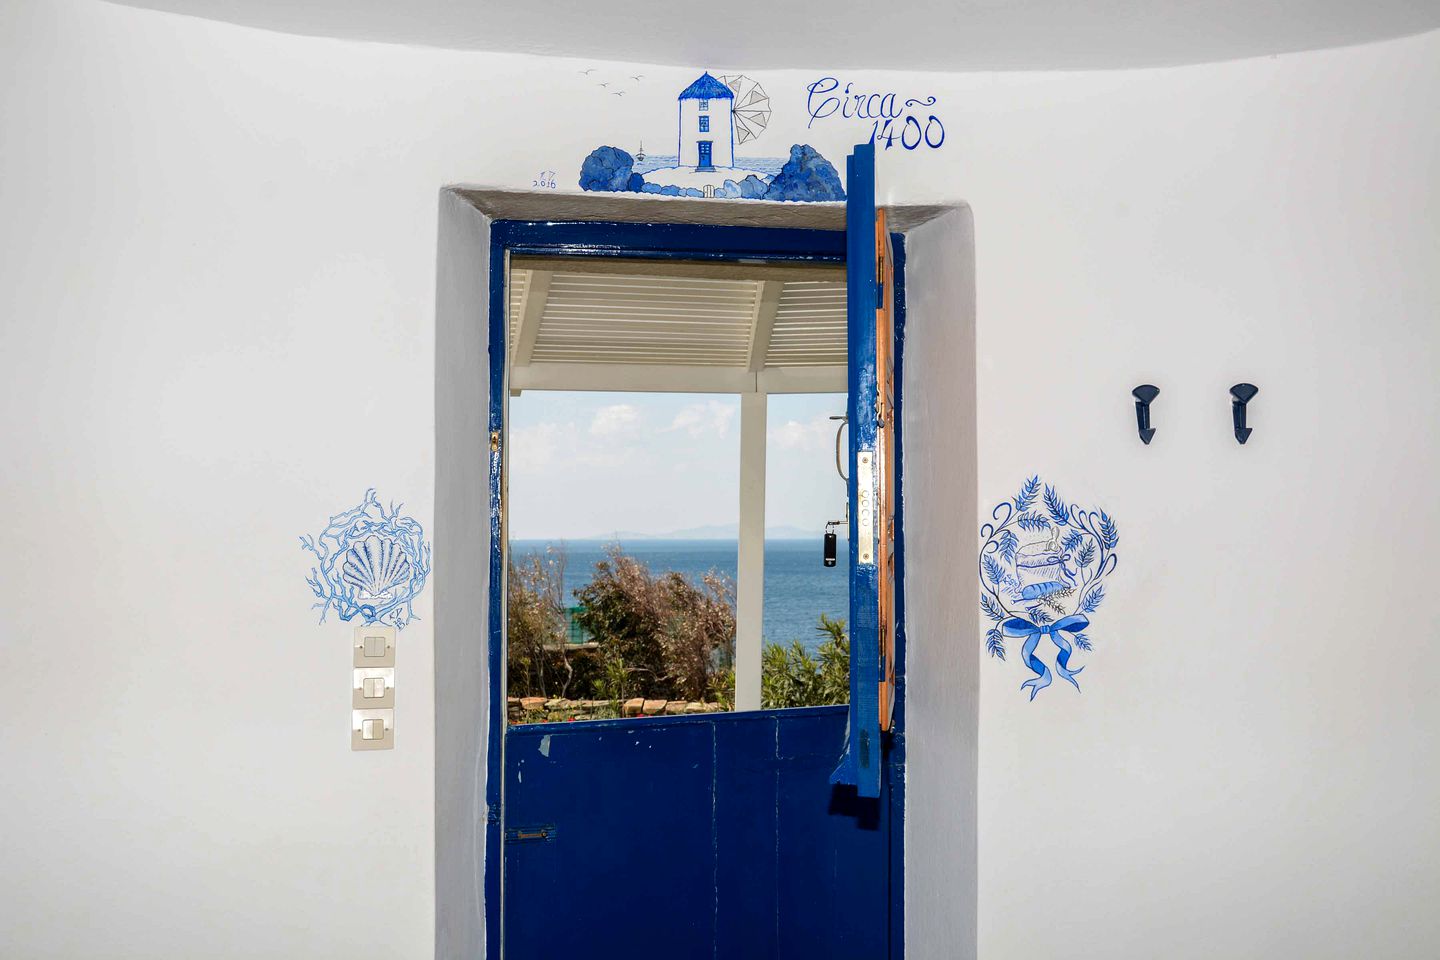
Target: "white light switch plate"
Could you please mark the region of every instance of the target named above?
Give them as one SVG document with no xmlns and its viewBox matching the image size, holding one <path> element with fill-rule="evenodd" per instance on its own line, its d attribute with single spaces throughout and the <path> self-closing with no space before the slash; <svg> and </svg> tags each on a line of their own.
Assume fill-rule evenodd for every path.
<svg viewBox="0 0 1440 960">
<path fill-rule="evenodd" d="M 395 706 L 394 697 L 395 671 L 393 667 L 368 667 L 353 669 L 354 677 L 352 687 L 352 709 L 389 709 Z"/>
<path fill-rule="evenodd" d="M 353 666 L 357 668 L 382 667 L 395 667 L 396 628 L 388 625 L 373 624 L 366 626 L 358 626 L 354 628 L 353 654 Z"/>
<path fill-rule="evenodd" d="M 394 749 L 394 709 L 357 709 L 352 711 L 352 750 L 357 751 Z"/>
</svg>

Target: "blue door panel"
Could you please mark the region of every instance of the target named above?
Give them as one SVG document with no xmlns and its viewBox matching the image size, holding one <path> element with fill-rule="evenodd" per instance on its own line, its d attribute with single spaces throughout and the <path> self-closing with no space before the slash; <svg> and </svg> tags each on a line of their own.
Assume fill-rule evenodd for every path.
<svg viewBox="0 0 1440 960">
<path fill-rule="evenodd" d="M 553 956 L 572 949 L 589 960 L 632 959 L 639 948 L 672 956 L 759 960 L 814 956 L 841 960 L 885 957 L 887 932 L 885 881 L 888 864 L 888 822 L 881 804 L 826 781 L 845 736 L 846 708 L 831 708 L 517 727 L 507 733 L 504 939 L 507 957 Z"/>
<path fill-rule="evenodd" d="M 777 881 L 777 856 L 775 839 L 778 826 L 775 801 L 778 782 L 775 754 L 777 720 L 767 712 L 735 715 L 713 725 L 716 737 L 715 766 L 716 881 L 717 957 L 753 957 L 757 960 L 778 960 L 777 935 L 778 916 L 773 895 Z"/>
<path fill-rule="evenodd" d="M 507 956 L 554 955 L 554 951 L 575 951 L 587 957 L 631 956 L 639 943 L 674 956 L 711 956 L 715 921 L 713 848 L 702 820 L 709 820 L 713 789 L 712 734 L 704 725 L 656 723 L 642 732 L 604 723 L 521 727 L 507 732 L 505 847 L 505 936 Z M 524 839 L 548 830 L 546 839 Z"/>
<path fill-rule="evenodd" d="M 780 928 L 779 954 L 783 957 L 883 958 L 888 952 L 887 860 L 878 853 L 888 849 L 888 815 L 879 800 L 860 797 L 854 787 L 832 785 L 827 782 L 839 744 L 845 740 L 844 714 L 799 717 L 780 726 L 778 739 L 777 852 L 781 869 L 776 898 L 787 921 Z M 812 952 L 813 944 L 825 944 L 824 953 Z"/>
</svg>

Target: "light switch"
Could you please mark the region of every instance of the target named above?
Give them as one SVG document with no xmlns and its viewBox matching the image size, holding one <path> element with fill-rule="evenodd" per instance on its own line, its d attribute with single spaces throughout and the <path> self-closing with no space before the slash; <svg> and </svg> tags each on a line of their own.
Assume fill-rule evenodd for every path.
<svg viewBox="0 0 1440 960">
<path fill-rule="evenodd" d="M 354 627 L 353 667 L 393 667 L 395 662 L 396 628 L 382 624 L 372 624 Z"/>
<path fill-rule="evenodd" d="M 368 709 L 352 711 L 352 751 L 394 749 L 394 709 Z"/>
<path fill-rule="evenodd" d="M 392 749 L 394 745 L 394 712 L 396 627 L 375 623 L 355 627 L 353 635 L 352 726 L 352 750 L 375 750 Z"/>
<path fill-rule="evenodd" d="M 395 667 L 358 667 L 353 670 L 352 693 L 352 709 L 369 709 L 394 708 L 395 676 Z"/>
</svg>

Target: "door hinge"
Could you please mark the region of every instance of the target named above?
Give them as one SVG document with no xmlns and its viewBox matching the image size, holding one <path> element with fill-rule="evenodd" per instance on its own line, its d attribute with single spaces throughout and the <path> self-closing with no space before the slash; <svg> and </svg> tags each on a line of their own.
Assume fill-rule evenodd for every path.
<svg viewBox="0 0 1440 960">
<path fill-rule="evenodd" d="M 490 450 L 492 454 L 500 453 L 501 435 L 499 430 L 492 430 L 490 433 Z"/>
</svg>

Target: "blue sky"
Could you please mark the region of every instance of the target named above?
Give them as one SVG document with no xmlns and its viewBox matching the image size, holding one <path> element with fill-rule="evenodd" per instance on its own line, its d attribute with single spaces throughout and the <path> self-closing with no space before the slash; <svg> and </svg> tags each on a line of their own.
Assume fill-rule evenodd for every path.
<svg viewBox="0 0 1440 960">
<path fill-rule="evenodd" d="M 553 392 L 529 391 L 510 399 L 509 518 L 511 539 L 576 539 L 624 531 L 655 534 L 708 525 L 734 524 L 738 519 L 739 396 L 732 395 Z M 794 526 L 821 535 L 825 521 L 844 516 L 844 487 L 834 469 L 835 424 L 827 418 L 844 413 L 844 394 L 770 396 L 768 404 L 767 457 L 767 527 Z"/>
</svg>

